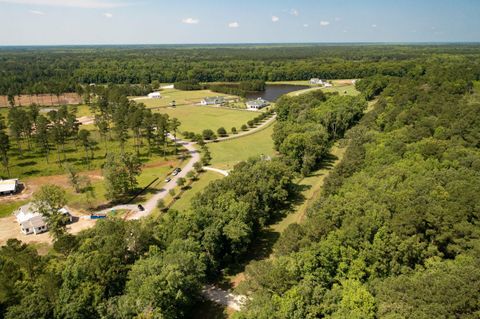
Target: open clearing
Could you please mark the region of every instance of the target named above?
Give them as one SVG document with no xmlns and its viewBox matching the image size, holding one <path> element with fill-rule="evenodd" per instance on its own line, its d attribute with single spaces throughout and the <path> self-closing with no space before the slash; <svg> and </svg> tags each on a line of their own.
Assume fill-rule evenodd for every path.
<svg viewBox="0 0 480 319">
<path fill-rule="evenodd" d="M 229 170 L 233 168 L 234 165 L 251 157 L 257 157 L 263 155 L 271 157 L 275 155 L 275 151 L 273 147 L 273 141 L 271 137 L 273 130 L 273 124 L 270 124 L 269 126 L 253 134 L 239 138 L 216 143 L 212 143 L 208 144 L 212 157 L 211 165 L 217 168 Z"/>
<path fill-rule="evenodd" d="M 211 129 L 216 133 L 217 128 L 224 127 L 229 133 L 232 127 L 236 127 L 238 131 L 241 126 L 258 115 L 258 112 L 246 111 L 208 106 L 187 105 L 185 106 L 178 106 L 175 108 L 162 108 L 154 111 L 167 114 L 171 117 L 176 117 L 181 123 L 180 132 L 189 131 L 197 133 L 201 133 L 205 129 Z"/>
</svg>

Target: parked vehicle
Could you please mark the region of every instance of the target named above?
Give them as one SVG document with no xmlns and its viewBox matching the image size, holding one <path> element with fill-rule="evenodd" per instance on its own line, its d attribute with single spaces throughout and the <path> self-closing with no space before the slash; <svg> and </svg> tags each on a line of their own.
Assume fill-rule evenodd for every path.
<svg viewBox="0 0 480 319">
<path fill-rule="evenodd" d="M 171 177 L 170 179 L 169 177 L 165 179 L 166 184 L 167 183 L 171 181 Z"/>
</svg>

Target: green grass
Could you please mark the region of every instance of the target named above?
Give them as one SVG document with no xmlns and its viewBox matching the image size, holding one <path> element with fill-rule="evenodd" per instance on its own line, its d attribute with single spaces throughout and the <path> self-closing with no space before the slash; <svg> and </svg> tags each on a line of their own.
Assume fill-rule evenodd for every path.
<svg viewBox="0 0 480 319">
<path fill-rule="evenodd" d="M 175 101 L 177 106 L 190 105 L 200 103 L 201 100 L 206 97 L 217 96 L 223 96 L 230 97 L 227 95 L 213 92 L 209 90 L 184 91 L 173 89 L 165 89 L 160 91 L 163 98 L 155 99 L 136 97 L 129 97 L 134 98 L 137 103 L 143 103 L 148 108 L 164 108 L 170 106 L 171 101 Z"/>
<path fill-rule="evenodd" d="M 16 210 L 20 207 L 28 202 L 29 201 L 23 200 L 19 200 L 21 201 L 15 201 L 1 202 L 0 205 L 0 218 L 6 217 L 10 215 Z"/>
<path fill-rule="evenodd" d="M 223 169 L 232 169 L 234 165 L 241 161 L 247 160 L 248 158 L 262 155 L 274 156 L 275 152 L 273 146 L 273 141 L 271 137 L 273 130 L 273 124 L 270 124 L 268 127 L 260 131 L 250 135 L 236 139 L 215 143 L 207 144 L 212 154 L 212 161 L 211 163 L 213 167 Z"/>
<path fill-rule="evenodd" d="M 152 182 L 156 178 L 160 179 L 146 190 L 148 191 L 135 199 L 134 203 L 140 203 L 147 200 L 162 188 L 166 176 L 172 171 L 172 167 L 177 166 L 176 162 L 172 165 L 154 167 L 148 167 L 143 169 L 141 175 L 137 178 L 139 190 Z M 85 211 L 89 210 L 86 194 L 80 194 L 74 193 L 73 189 L 70 187 L 66 189 L 67 191 L 67 202 L 69 206 L 76 209 Z M 106 193 L 104 180 L 96 180 L 92 181 L 92 186 L 97 197 L 92 202 L 93 207 L 106 203 L 105 193 Z"/>
<path fill-rule="evenodd" d="M 191 200 L 196 194 L 200 192 L 211 182 L 219 179 L 224 177 L 216 172 L 206 171 L 199 175 L 198 180 L 194 181 L 190 189 L 186 190 L 182 195 L 170 208 L 180 211 L 186 211 L 190 209 Z"/>
<path fill-rule="evenodd" d="M 176 117 L 182 123 L 178 131 L 191 131 L 196 133 L 200 133 L 205 129 L 212 129 L 215 133 L 217 129 L 223 126 L 228 131 L 235 126 L 239 130 L 241 126 L 258 115 L 256 112 L 244 111 L 232 109 L 221 108 L 206 106 L 196 106 L 189 105 L 185 106 L 178 106 L 175 108 L 167 108 L 159 109 L 156 111 L 167 114 L 171 117 Z"/>
</svg>

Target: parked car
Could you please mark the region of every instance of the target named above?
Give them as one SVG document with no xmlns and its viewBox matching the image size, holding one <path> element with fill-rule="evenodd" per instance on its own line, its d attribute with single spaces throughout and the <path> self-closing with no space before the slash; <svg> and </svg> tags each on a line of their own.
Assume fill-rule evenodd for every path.
<svg viewBox="0 0 480 319">
<path fill-rule="evenodd" d="M 171 177 L 170 179 L 169 177 L 165 179 L 166 184 L 167 183 L 171 181 Z"/>
</svg>

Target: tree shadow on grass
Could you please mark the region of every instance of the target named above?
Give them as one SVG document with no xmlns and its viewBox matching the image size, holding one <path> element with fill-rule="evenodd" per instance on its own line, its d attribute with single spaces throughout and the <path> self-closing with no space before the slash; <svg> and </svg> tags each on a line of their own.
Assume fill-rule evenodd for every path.
<svg viewBox="0 0 480 319">
<path fill-rule="evenodd" d="M 19 167 L 23 167 L 36 165 L 38 163 L 35 161 L 25 161 L 27 162 L 23 162 L 17 163 L 18 168 Z"/>
<path fill-rule="evenodd" d="M 29 176 L 31 176 L 39 174 L 42 171 L 38 170 L 34 169 L 34 170 L 27 171 L 22 173 L 22 175 Z"/>
</svg>

